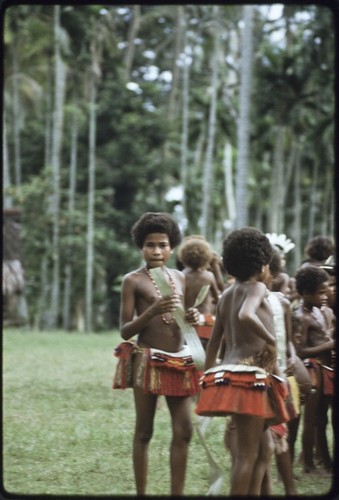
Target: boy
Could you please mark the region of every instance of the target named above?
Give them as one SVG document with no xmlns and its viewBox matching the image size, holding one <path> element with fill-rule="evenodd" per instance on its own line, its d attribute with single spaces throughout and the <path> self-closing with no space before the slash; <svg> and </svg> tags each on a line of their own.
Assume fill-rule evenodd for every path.
<svg viewBox="0 0 339 500">
<path fill-rule="evenodd" d="M 235 278 L 234 283 L 224 291 L 217 305 L 216 318 L 211 337 L 207 345 L 205 371 L 201 381 L 202 388 L 196 410 L 199 415 L 210 416 L 222 416 L 231 415 L 235 426 L 235 452 L 230 491 L 230 495 L 260 495 L 263 478 L 268 467 L 273 450 L 273 446 L 268 425 L 285 421 L 289 419 L 284 403 L 286 392 L 286 386 L 270 374 L 278 368 L 276 362 L 277 356 L 273 317 L 267 298 L 268 291 L 263 281 L 268 272 L 268 267 L 272 254 L 272 247 L 267 237 L 258 229 L 247 227 L 233 231 L 223 242 L 223 262 L 225 270 Z M 223 359 L 220 365 L 214 367 L 222 338 L 225 343 Z"/>
<path fill-rule="evenodd" d="M 326 435 L 327 413 L 332 401 L 333 392 L 335 343 L 334 336 L 335 317 L 331 308 L 327 306 L 328 275 L 324 269 L 310 264 L 298 270 L 296 277 L 296 284 L 297 290 L 302 300 L 300 305 L 293 313 L 293 336 L 298 356 L 302 358 L 310 373 L 313 386 L 312 393 L 305 403 L 302 442 L 302 451 L 304 467 L 304 472 L 309 473 L 316 472 L 313 458 L 314 436 L 314 428 L 321 458 L 324 466 L 328 471 L 332 471 L 332 463 L 328 449 Z M 333 413 L 332 415 L 332 428 L 333 426 Z"/>
<path fill-rule="evenodd" d="M 213 257 L 212 249 L 209 244 L 203 237 L 192 236 L 184 239 L 178 250 L 178 257 L 181 262 L 185 266 L 182 270 L 186 278 L 186 286 L 185 303 L 187 307 L 192 307 L 201 288 L 206 285 L 209 285 L 210 289 L 205 299 L 198 307 L 200 314 L 199 324 L 195 328 L 204 348 L 205 348 L 211 333 L 214 322 L 215 307 L 219 298 L 219 293 L 215 277 L 213 273 L 207 269 Z"/>
<path fill-rule="evenodd" d="M 180 243 L 181 237 L 178 225 L 169 214 L 147 212 L 134 225 L 131 232 L 134 242 L 141 250 L 146 265 L 125 275 L 122 286 L 121 299 L 120 324 L 121 336 L 127 341 L 119 345 L 115 352 L 119 359 L 114 379 L 113 388 L 133 387 L 136 412 L 136 422 L 133 445 L 133 461 L 137 495 L 144 495 L 146 491 L 148 455 L 148 447 L 153 431 L 153 425 L 158 395 L 164 395 L 171 415 L 173 433 L 170 454 L 171 482 L 171 495 L 183 495 L 188 448 L 192 433 L 191 396 L 199 391 L 199 377 L 181 331 L 171 314 L 183 300 L 185 293 L 185 277 L 180 271 L 173 269 L 169 270 L 165 266 L 173 251 L 172 249 Z M 158 287 L 151 274 L 149 269 L 161 267 L 173 291 L 172 295 L 162 297 Z M 192 324 L 198 323 L 199 315 L 197 309 L 190 308 L 185 314 L 185 320 Z M 136 335 L 137 342 L 128 341 Z"/>
</svg>

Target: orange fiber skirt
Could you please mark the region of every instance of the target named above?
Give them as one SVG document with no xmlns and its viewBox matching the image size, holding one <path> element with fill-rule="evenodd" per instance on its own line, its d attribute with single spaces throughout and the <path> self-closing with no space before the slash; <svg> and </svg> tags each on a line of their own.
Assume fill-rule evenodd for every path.
<svg viewBox="0 0 339 500">
<path fill-rule="evenodd" d="M 242 414 L 260 417 L 268 421 L 269 425 L 285 422 L 290 419 L 285 402 L 288 392 L 286 385 L 281 379 L 269 374 L 262 369 L 257 367 L 244 365 L 221 365 L 205 372 L 200 381 L 201 389 L 198 402 L 195 411 L 198 415 L 205 416 L 224 416 L 232 414 Z"/>
</svg>

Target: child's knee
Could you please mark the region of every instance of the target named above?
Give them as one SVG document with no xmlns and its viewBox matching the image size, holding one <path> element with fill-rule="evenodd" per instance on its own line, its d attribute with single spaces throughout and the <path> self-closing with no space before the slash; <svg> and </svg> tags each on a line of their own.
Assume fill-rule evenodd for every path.
<svg viewBox="0 0 339 500">
<path fill-rule="evenodd" d="M 151 429 L 147 430 L 143 430 L 137 431 L 135 433 L 134 440 L 140 443 L 147 444 L 151 439 L 153 434 L 153 430 Z"/>
<path fill-rule="evenodd" d="M 180 426 L 175 426 L 173 429 L 173 440 L 178 441 L 180 441 L 188 443 L 190 442 L 193 434 L 193 427 L 191 423 L 192 422 L 189 422 L 185 424 Z"/>
</svg>

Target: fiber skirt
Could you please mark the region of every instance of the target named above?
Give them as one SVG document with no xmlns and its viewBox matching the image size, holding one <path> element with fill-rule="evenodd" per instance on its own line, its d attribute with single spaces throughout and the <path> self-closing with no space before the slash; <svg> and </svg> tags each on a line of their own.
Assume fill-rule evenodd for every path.
<svg viewBox="0 0 339 500">
<path fill-rule="evenodd" d="M 328 366 L 322 364 L 318 359 L 314 358 L 308 358 L 304 359 L 304 363 L 310 375 L 313 387 L 321 390 L 324 395 L 334 396 L 334 384 L 335 370 Z"/>
<path fill-rule="evenodd" d="M 226 364 L 211 368 L 204 373 L 200 380 L 201 390 L 195 411 L 198 415 L 207 416 L 224 416 L 232 414 L 242 414 L 260 417 L 267 420 L 268 425 L 278 424 L 290 420 L 285 401 L 288 395 L 288 389 L 283 380 L 278 377 L 271 375 L 261 368 L 255 366 Z"/>
<path fill-rule="evenodd" d="M 209 314 L 200 314 L 199 324 L 194 326 L 195 329 L 199 338 L 208 340 L 210 338 L 215 320 L 215 317 Z"/>
<path fill-rule="evenodd" d="M 200 390 L 199 381 L 200 374 L 195 367 L 193 360 L 190 354 L 188 346 L 184 346 L 182 350 L 176 353 L 170 353 L 162 350 L 146 348 L 140 348 L 135 342 L 122 342 L 115 350 L 115 356 L 119 358 L 115 373 L 113 380 L 113 389 L 140 388 L 147 394 L 181 397 L 194 395 Z"/>
</svg>

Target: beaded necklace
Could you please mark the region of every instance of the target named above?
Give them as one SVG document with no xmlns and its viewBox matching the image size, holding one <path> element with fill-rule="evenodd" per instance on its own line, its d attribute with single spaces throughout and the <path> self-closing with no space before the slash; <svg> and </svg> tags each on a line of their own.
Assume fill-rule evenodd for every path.
<svg viewBox="0 0 339 500">
<path fill-rule="evenodd" d="M 152 275 L 147 267 L 145 267 L 145 270 L 147 274 L 152 282 L 157 293 L 159 297 L 162 297 L 160 290 L 157 285 Z M 174 322 L 174 319 L 171 313 L 165 313 L 161 315 L 163 322 L 168 325 Z M 166 267 L 163 268 L 167 276 L 172 289 L 175 294 L 176 292 L 176 287 L 173 279 L 171 275 Z"/>
</svg>

